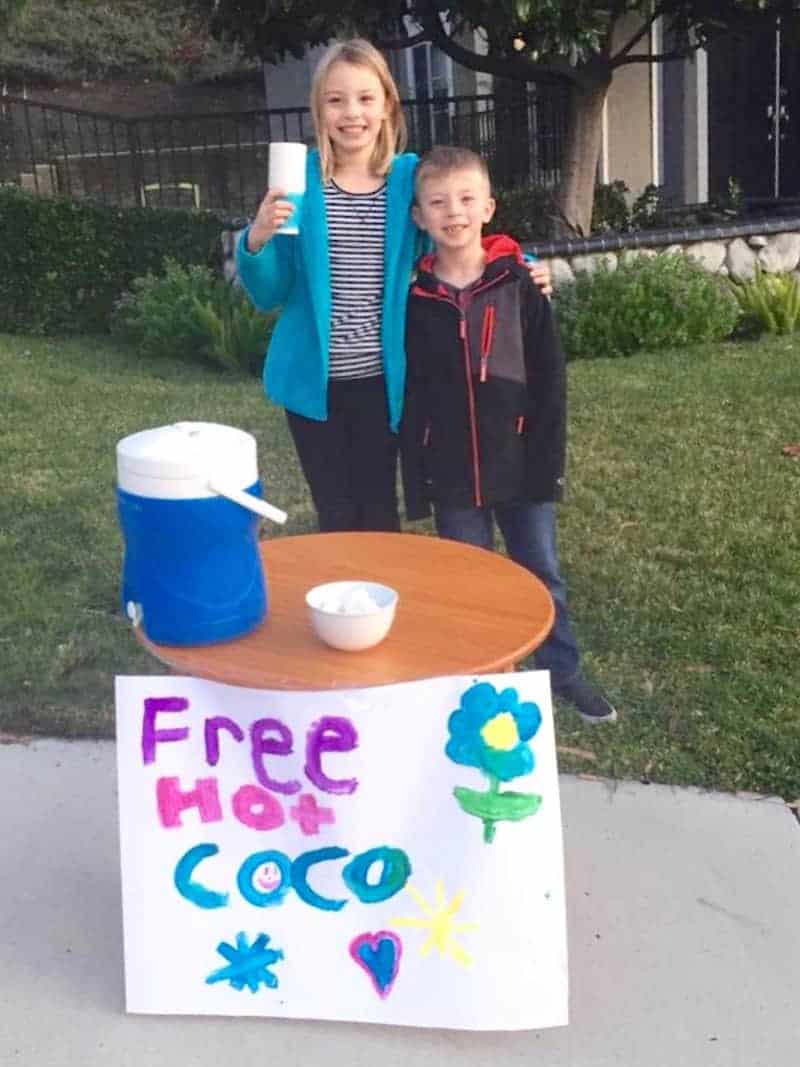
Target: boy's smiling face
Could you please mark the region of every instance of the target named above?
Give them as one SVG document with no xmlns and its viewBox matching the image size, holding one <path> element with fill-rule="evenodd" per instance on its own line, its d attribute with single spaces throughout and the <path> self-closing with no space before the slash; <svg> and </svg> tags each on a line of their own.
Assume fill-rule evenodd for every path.
<svg viewBox="0 0 800 1067">
<path fill-rule="evenodd" d="M 419 183 L 416 203 L 412 209 L 414 220 L 420 228 L 428 232 L 438 249 L 453 251 L 470 250 L 480 247 L 482 227 L 492 219 L 495 207 L 488 180 L 477 166 L 466 166 L 456 169 L 426 174 Z"/>
</svg>

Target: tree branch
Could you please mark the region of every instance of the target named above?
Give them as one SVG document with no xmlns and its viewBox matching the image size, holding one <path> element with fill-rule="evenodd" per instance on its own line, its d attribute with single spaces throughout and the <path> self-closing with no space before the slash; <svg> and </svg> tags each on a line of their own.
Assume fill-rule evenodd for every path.
<svg viewBox="0 0 800 1067">
<path fill-rule="evenodd" d="M 406 35 L 402 37 L 383 37 L 379 35 L 374 38 L 374 42 L 378 47 L 388 50 L 398 50 L 407 48 L 428 41 L 429 38 L 425 30 L 421 30 L 413 35 Z"/>
<path fill-rule="evenodd" d="M 667 3 L 658 4 L 643 25 L 613 57 L 610 57 L 612 61 L 625 56 L 648 34 L 653 23 L 666 12 L 668 5 Z"/>
<path fill-rule="evenodd" d="M 611 61 L 611 65 L 613 69 L 626 65 L 637 63 L 664 63 L 687 58 L 700 48 L 702 44 L 697 44 L 687 51 L 685 50 L 676 50 L 656 55 L 650 54 L 644 54 L 630 55 L 622 58 L 614 57 Z"/>
<path fill-rule="evenodd" d="M 542 63 L 533 61 L 517 55 L 479 55 L 454 41 L 446 31 L 433 4 L 429 1 L 416 4 L 415 17 L 425 31 L 426 39 L 458 63 L 470 70 L 492 74 L 498 77 L 527 82 L 550 79 L 566 79 L 584 89 L 597 88 L 597 79 L 587 72 L 572 67 L 566 59 L 556 59 Z"/>
<path fill-rule="evenodd" d="M 615 28 L 619 19 L 624 12 L 625 0 L 617 0 L 610 13 L 609 21 L 603 41 L 600 49 L 600 53 L 606 61 L 610 59 L 613 46 Z"/>
</svg>

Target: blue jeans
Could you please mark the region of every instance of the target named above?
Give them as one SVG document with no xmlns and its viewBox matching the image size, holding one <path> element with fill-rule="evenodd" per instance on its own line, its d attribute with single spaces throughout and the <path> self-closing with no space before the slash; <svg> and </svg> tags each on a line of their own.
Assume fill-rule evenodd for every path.
<svg viewBox="0 0 800 1067">
<path fill-rule="evenodd" d="M 568 615 L 565 583 L 560 573 L 556 536 L 556 513 L 554 503 L 528 503 L 524 502 L 478 508 L 462 508 L 434 504 L 436 529 L 440 536 L 492 550 L 494 543 L 494 524 L 496 520 L 504 539 L 508 554 L 512 560 L 528 569 L 546 585 L 554 601 L 555 619 L 552 630 L 535 654 L 536 666 L 551 671 L 551 684 L 555 690 L 576 678 L 579 672 L 580 652 Z"/>
</svg>

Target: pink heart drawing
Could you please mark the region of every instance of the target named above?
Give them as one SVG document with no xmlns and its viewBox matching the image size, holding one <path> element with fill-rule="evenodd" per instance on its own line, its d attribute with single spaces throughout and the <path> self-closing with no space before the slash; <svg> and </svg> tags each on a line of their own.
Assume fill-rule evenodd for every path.
<svg viewBox="0 0 800 1067">
<path fill-rule="evenodd" d="M 398 935 L 391 931 L 382 930 L 374 933 L 364 933 L 357 936 L 351 941 L 349 948 L 350 954 L 355 963 L 363 969 L 370 978 L 377 993 L 384 1000 L 390 993 L 398 973 L 402 952 L 402 943 Z"/>
</svg>

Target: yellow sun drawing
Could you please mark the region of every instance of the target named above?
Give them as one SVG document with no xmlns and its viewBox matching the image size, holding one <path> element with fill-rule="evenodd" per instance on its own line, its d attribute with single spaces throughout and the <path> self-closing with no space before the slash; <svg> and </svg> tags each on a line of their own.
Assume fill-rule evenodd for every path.
<svg viewBox="0 0 800 1067">
<path fill-rule="evenodd" d="M 478 923 L 456 920 L 455 915 L 461 908 L 465 895 L 465 890 L 460 890 L 448 904 L 443 884 L 440 879 L 435 886 L 435 904 L 431 905 L 417 889 L 410 884 L 405 887 L 423 913 L 424 918 L 405 916 L 392 920 L 391 925 L 425 930 L 429 930 L 429 936 L 420 949 L 421 955 L 426 956 L 435 948 L 441 956 L 449 956 L 462 967 L 470 967 L 473 957 L 456 941 L 456 935 L 468 931 L 477 929 Z"/>
</svg>

